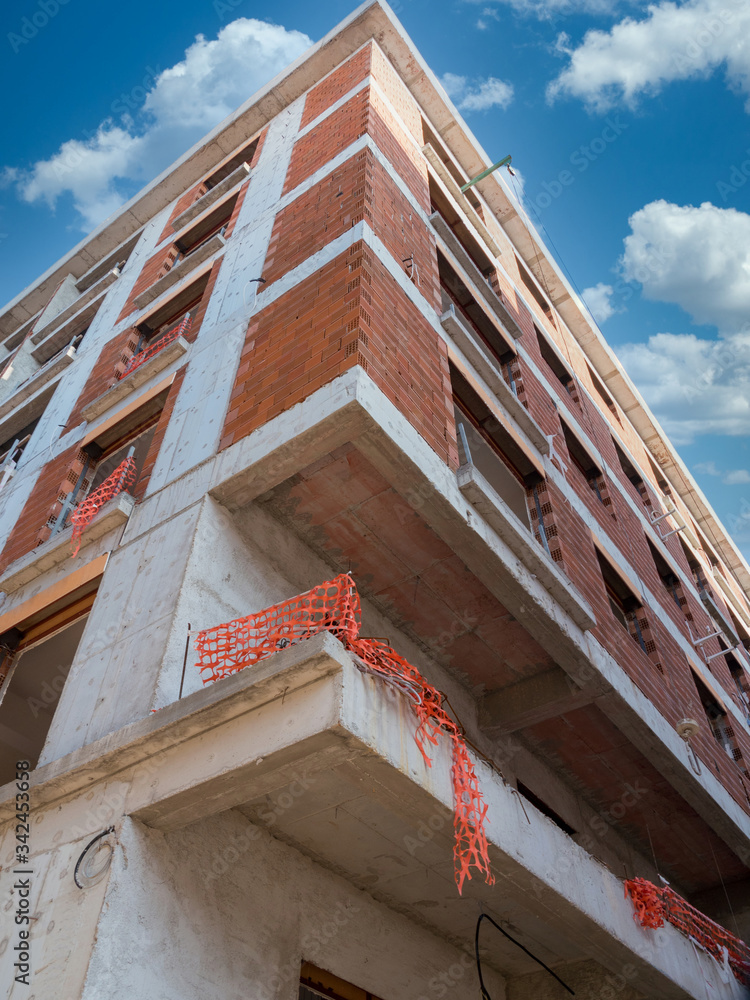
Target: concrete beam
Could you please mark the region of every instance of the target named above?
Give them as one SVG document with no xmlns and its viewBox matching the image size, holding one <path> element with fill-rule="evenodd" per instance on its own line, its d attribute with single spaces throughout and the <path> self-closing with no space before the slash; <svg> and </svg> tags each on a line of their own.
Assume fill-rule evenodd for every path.
<svg viewBox="0 0 750 1000">
<path fill-rule="evenodd" d="M 598 705 L 645 756 L 652 761 L 712 829 L 743 859 L 750 858 L 750 835 L 747 815 L 707 768 L 699 777 L 692 772 L 683 742 L 666 719 L 590 632 L 585 632 L 492 526 L 462 497 L 455 474 L 444 465 L 404 417 L 358 366 L 220 454 L 208 475 L 212 480 L 211 495 L 234 511 L 334 449 L 352 442 L 512 614 L 517 617 L 576 685 L 600 689 Z M 175 502 L 184 502 L 177 482 Z"/>
<path fill-rule="evenodd" d="M 592 703 L 600 692 L 590 689 L 578 689 L 566 673 L 558 668 L 545 673 L 530 677 L 500 691 L 485 696 L 482 700 L 480 722 L 483 730 L 489 733 L 512 733 Z"/>
<path fill-rule="evenodd" d="M 373 893 L 451 939 L 467 940 L 477 912 L 451 888 L 452 823 L 433 821 L 450 815 L 453 807 L 452 754 L 448 740 L 431 749 L 432 767 L 426 768 L 414 739 L 416 722 L 407 699 L 387 689 L 380 679 L 363 674 L 334 637 L 324 634 L 279 652 L 251 669 L 244 670 L 34 772 L 31 786 L 37 813 L 56 802 L 55 826 L 64 825 L 66 809 L 76 809 L 83 788 L 88 802 L 116 783 L 123 813 L 164 831 L 181 829 L 238 805 L 252 814 L 283 789 L 288 790 L 289 805 L 276 812 L 273 833 L 358 884 L 367 875 Z M 502 907 L 511 908 L 522 937 L 553 962 L 582 954 L 614 973 L 630 965 L 632 986 L 655 1000 L 703 999 L 704 983 L 695 976 L 692 944 L 671 926 L 663 929 L 657 942 L 633 922 L 631 905 L 623 897 L 621 882 L 530 805 L 524 812 L 501 777 L 478 764 L 481 788 L 488 808 L 488 831 L 493 869 L 503 884 Z M 718 1000 L 739 996 L 709 965 L 703 970 Z M 495 914 L 499 902 L 496 891 L 474 880 L 470 892 Z M 302 810 L 295 808 L 294 782 L 321 782 Z M 13 823 L 14 786 L 3 787 L 2 817 Z M 435 832 L 418 855 L 408 845 L 424 829 Z M 340 815 L 347 832 L 331 838 L 333 815 Z"/>
</svg>

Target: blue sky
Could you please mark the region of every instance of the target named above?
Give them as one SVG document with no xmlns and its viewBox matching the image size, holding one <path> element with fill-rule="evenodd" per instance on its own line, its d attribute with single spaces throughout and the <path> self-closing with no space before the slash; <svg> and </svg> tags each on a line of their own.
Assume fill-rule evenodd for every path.
<svg viewBox="0 0 750 1000">
<path fill-rule="evenodd" d="M 397 15 L 493 159 L 512 153 L 530 215 L 597 317 L 606 335 L 746 556 L 750 553 L 750 6 L 746 0 L 455 0 L 396 0 Z M 182 0 L 179 6 L 138 1 L 105 7 L 91 0 L 24 0 L 3 7 L 0 70 L 3 94 L 0 169 L 0 302 L 11 298 L 249 95 L 349 13 L 354 4 L 332 0 L 276 6 L 273 19 L 257 0 Z"/>
</svg>

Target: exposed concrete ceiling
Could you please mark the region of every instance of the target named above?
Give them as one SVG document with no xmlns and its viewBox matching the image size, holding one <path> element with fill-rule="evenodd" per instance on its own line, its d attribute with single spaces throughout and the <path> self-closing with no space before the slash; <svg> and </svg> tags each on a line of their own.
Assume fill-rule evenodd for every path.
<svg viewBox="0 0 750 1000">
<path fill-rule="evenodd" d="M 336 572 L 351 571 L 363 596 L 373 602 L 398 627 L 475 694 L 485 695 L 485 731 L 496 736 L 511 731 L 555 769 L 600 814 L 614 809 L 613 822 L 649 859 L 655 851 L 658 868 L 689 892 L 710 888 L 722 877 L 726 883 L 747 877 L 745 866 L 632 742 L 593 702 L 597 692 L 573 692 L 553 660 L 525 627 L 494 597 L 420 515 L 418 505 L 408 504 L 353 444 L 343 445 L 257 498 L 257 502 L 296 533 Z M 494 710 L 524 682 L 544 682 L 559 675 L 563 685 L 551 689 L 539 713 L 502 727 Z M 648 791 L 618 816 L 624 792 L 635 783 Z"/>
</svg>

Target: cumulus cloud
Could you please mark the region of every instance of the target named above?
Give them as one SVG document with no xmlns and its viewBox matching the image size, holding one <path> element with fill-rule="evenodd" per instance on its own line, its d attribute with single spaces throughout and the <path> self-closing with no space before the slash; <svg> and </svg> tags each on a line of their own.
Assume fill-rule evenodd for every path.
<svg viewBox="0 0 750 1000">
<path fill-rule="evenodd" d="M 451 73 L 445 73 L 441 79 L 443 86 L 460 111 L 484 111 L 496 106 L 504 109 L 510 105 L 514 96 L 514 88 L 511 84 L 494 77 L 472 79 Z"/>
<path fill-rule="evenodd" d="M 695 322 L 714 325 L 723 331 L 735 331 L 750 321 L 750 216 L 734 209 L 721 209 L 708 202 L 697 207 L 676 205 L 660 199 L 647 205 L 630 217 L 631 234 L 624 240 L 624 252 L 621 263 L 626 280 L 640 282 L 645 298 L 677 304 L 692 316 Z"/>
<path fill-rule="evenodd" d="M 224 26 L 212 41 L 199 34 L 181 62 L 153 76 L 147 88 L 138 88 L 145 96 L 140 107 L 134 108 L 132 100 L 114 100 L 111 115 L 93 132 L 66 141 L 47 159 L 36 162 L 28 168 L 8 167 L 4 172 L 5 183 L 13 184 L 20 198 L 29 203 L 44 202 L 53 209 L 61 197 L 70 196 L 81 218 L 81 228 L 88 232 L 111 214 L 130 196 L 127 190 L 150 180 L 310 46 L 311 40 L 303 33 L 254 19 L 240 18 Z"/>
<path fill-rule="evenodd" d="M 688 334 L 661 333 L 651 337 L 644 343 L 631 343 L 619 347 L 617 352 L 625 368 L 668 434 L 677 445 L 691 443 L 698 436 L 709 434 L 737 436 L 750 434 L 750 331 L 725 335 L 715 340 Z"/>
<path fill-rule="evenodd" d="M 597 323 L 602 324 L 616 312 L 611 300 L 614 292 L 613 286 L 600 282 L 594 286 L 584 289 L 581 296 Z"/>
<path fill-rule="evenodd" d="M 548 87 L 548 96 L 551 100 L 563 96 L 580 98 L 593 110 L 606 111 L 620 100 L 632 106 L 641 95 L 654 95 L 672 81 L 705 78 L 722 68 L 730 86 L 743 93 L 750 94 L 750 6 L 746 0 L 688 0 L 680 4 L 666 0 L 649 5 L 647 16 L 643 18 L 626 17 L 608 31 L 589 30 L 577 48 L 569 48 L 564 37 L 560 48 L 569 58 L 568 65 Z M 750 100 L 745 107 L 750 111 Z"/>
</svg>

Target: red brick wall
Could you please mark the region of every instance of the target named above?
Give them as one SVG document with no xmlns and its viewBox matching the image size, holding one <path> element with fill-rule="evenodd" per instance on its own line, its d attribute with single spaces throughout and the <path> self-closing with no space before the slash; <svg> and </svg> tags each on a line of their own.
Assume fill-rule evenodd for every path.
<svg viewBox="0 0 750 1000">
<path fill-rule="evenodd" d="M 116 322 L 118 323 L 135 310 L 134 300 L 144 291 L 170 270 L 179 253 L 174 243 L 162 248 L 146 262 L 128 297 Z"/>
<path fill-rule="evenodd" d="M 398 265 L 408 274 L 418 276 L 417 286 L 432 307 L 439 310 L 440 298 L 434 235 L 417 215 L 390 176 L 370 150 L 364 150 L 347 161 L 341 167 L 304 193 L 277 215 L 263 272 L 269 285 L 327 244 L 350 229 L 364 218 L 390 251 Z M 409 257 L 414 258 L 411 265 L 403 263 Z"/>
<path fill-rule="evenodd" d="M 396 71 L 383 52 L 377 45 L 373 45 L 371 68 L 371 73 L 384 92 L 408 131 L 418 142 L 420 149 L 423 144 L 422 115 L 418 105 Z"/>
<path fill-rule="evenodd" d="M 355 225 L 364 216 L 371 221 L 371 157 L 367 151 L 356 155 L 303 194 L 277 214 L 263 268 L 263 276 L 269 285 Z"/>
<path fill-rule="evenodd" d="M 314 87 L 307 95 L 300 125 L 302 129 L 320 115 L 369 74 L 371 62 L 372 44 L 370 44 L 345 62 Z"/>
<path fill-rule="evenodd" d="M 220 445 L 223 449 L 302 400 L 351 367 L 359 363 L 444 460 L 456 468 L 458 460 L 446 353 L 441 339 L 407 299 L 378 260 L 359 242 L 262 311 L 250 324 Z"/>
<path fill-rule="evenodd" d="M 173 220 L 181 214 L 200 197 L 205 193 L 207 189 L 202 181 L 200 181 L 183 194 L 175 203 L 171 211 L 167 222 L 158 240 L 157 245 L 174 233 Z"/>
<path fill-rule="evenodd" d="M 424 210 L 428 213 L 430 204 L 425 161 L 374 87 L 369 87 L 358 93 L 345 104 L 325 118 L 295 144 L 284 187 L 284 194 L 288 193 L 363 135 L 370 134 L 380 150 L 389 160 L 402 177 Z"/>
<path fill-rule="evenodd" d="M 128 329 L 105 345 L 73 409 L 66 425 L 67 430 L 74 427 L 82 420 L 81 412 L 86 406 L 109 388 L 113 383 L 115 366 L 123 351 L 124 347 L 131 335 L 132 330 Z M 198 334 L 223 258 L 219 258 L 213 266 L 197 312 L 185 339 L 192 342 Z"/>
<path fill-rule="evenodd" d="M 77 445 L 60 454 L 44 465 L 27 501 L 6 542 L 0 556 L 0 573 L 4 571 L 10 563 L 29 552 L 35 547 L 40 530 L 46 522 L 52 505 L 57 497 L 62 482 L 79 449 Z"/>
<path fill-rule="evenodd" d="M 369 90 L 365 89 L 357 94 L 295 143 L 282 194 L 287 194 L 322 166 L 368 131 L 369 99 Z"/>
</svg>

